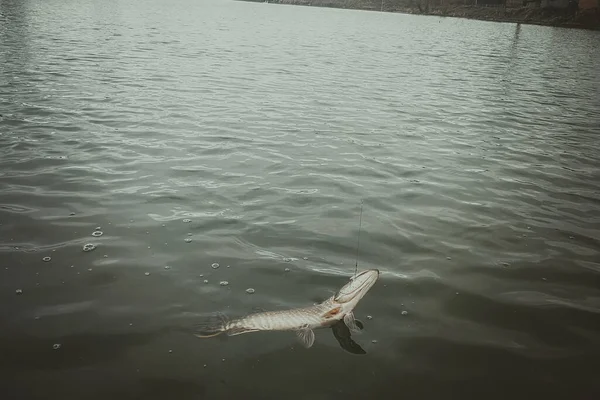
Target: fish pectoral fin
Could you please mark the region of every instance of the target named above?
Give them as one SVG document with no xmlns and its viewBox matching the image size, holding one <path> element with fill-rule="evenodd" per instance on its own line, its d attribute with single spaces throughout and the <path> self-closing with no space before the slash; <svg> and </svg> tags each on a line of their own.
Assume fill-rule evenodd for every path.
<svg viewBox="0 0 600 400">
<path fill-rule="evenodd" d="M 305 328 L 303 329 L 295 331 L 298 338 L 302 345 L 306 348 L 310 348 L 314 344 L 315 338 L 315 334 L 313 330 L 309 328 Z"/>
<path fill-rule="evenodd" d="M 354 317 L 353 312 L 349 312 L 343 317 L 344 322 L 351 332 L 360 332 L 361 328 L 358 326 Z"/>
</svg>

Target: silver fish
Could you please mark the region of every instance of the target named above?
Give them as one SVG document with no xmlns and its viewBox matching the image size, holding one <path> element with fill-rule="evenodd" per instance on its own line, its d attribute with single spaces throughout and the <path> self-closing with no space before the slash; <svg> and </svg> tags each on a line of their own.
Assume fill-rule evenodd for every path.
<svg viewBox="0 0 600 400">
<path fill-rule="evenodd" d="M 238 319 L 230 320 L 223 316 L 206 320 L 198 325 L 197 337 L 212 337 L 224 333 L 229 336 L 260 331 L 294 331 L 302 344 L 308 349 L 314 344 L 315 336 L 313 329 L 319 328 L 330 327 L 341 321 L 353 332 L 361 331 L 356 322 L 353 312 L 358 303 L 376 282 L 379 277 L 379 270 L 370 268 L 350 278 L 350 282 L 345 285 L 333 296 L 321 303 L 313 306 L 287 310 L 255 313 Z"/>
</svg>

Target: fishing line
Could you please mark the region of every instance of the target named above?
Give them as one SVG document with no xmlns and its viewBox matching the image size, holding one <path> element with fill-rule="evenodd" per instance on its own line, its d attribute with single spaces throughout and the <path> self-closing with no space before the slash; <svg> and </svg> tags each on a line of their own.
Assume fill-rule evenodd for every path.
<svg viewBox="0 0 600 400">
<path fill-rule="evenodd" d="M 356 254 L 355 268 L 355 272 L 354 276 L 356 276 L 357 275 L 358 267 L 359 253 L 360 237 L 362 222 L 363 204 L 363 200 L 361 199 L 360 213 L 359 222 L 359 227 L 357 239 Z"/>
</svg>

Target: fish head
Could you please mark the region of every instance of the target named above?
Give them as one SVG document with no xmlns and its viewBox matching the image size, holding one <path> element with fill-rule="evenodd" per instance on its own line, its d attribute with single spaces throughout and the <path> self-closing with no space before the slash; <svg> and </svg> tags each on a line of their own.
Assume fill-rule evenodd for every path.
<svg viewBox="0 0 600 400">
<path fill-rule="evenodd" d="M 366 270 L 352 277 L 349 282 L 340 289 L 334 297 L 333 300 L 343 308 L 343 314 L 350 312 L 355 308 L 358 303 L 376 282 L 378 280 L 380 272 L 376 269 L 369 269 L 371 270 Z"/>
</svg>

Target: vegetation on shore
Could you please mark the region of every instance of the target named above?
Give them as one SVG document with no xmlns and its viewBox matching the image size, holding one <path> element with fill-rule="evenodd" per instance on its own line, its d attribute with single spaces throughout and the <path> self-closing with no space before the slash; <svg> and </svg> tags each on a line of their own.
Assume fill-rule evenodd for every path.
<svg viewBox="0 0 600 400">
<path fill-rule="evenodd" d="M 247 1 L 295 5 L 380 11 L 465 18 L 491 21 L 521 23 L 596 30 L 600 30 L 600 12 L 598 8 L 576 11 L 570 8 L 560 9 L 554 8 L 522 7 L 485 6 L 448 4 L 441 0 L 328 0 L 242 0 Z"/>
</svg>

